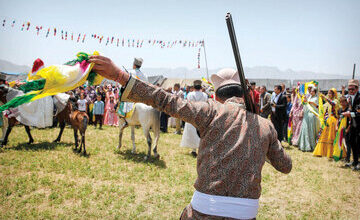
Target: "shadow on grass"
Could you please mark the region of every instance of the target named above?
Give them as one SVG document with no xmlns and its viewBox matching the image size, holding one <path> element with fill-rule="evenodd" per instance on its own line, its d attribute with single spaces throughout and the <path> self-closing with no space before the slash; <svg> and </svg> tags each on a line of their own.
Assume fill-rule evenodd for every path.
<svg viewBox="0 0 360 220">
<path fill-rule="evenodd" d="M 83 151 L 79 152 L 79 148 L 75 149 L 76 148 L 72 148 L 72 150 L 74 154 L 78 154 L 80 157 L 89 158 L 90 157 L 90 153 L 86 152 L 86 154 L 83 153 Z"/>
<path fill-rule="evenodd" d="M 144 159 L 147 154 L 143 152 L 133 154 L 129 148 L 128 150 L 124 151 L 118 151 L 114 152 L 122 156 L 123 159 L 139 163 L 150 164 L 148 163 L 154 164 L 154 165 L 163 169 L 167 168 L 166 167 L 166 165 L 165 161 L 162 160 L 153 156 L 153 151 L 151 157 L 147 160 Z"/>
<path fill-rule="evenodd" d="M 71 143 L 66 143 L 60 142 L 62 143 L 45 142 L 42 142 L 38 143 L 34 143 L 30 144 L 26 143 L 19 143 L 17 146 L 9 148 L 7 149 L 18 150 L 30 150 L 34 151 L 45 150 L 53 150 L 57 147 L 60 146 L 71 146 L 75 144 Z"/>
</svg>

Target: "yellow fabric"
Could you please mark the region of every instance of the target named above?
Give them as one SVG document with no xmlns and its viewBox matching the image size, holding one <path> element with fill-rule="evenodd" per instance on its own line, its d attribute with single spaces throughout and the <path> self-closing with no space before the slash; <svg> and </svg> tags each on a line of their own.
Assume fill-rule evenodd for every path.
<svg viewBox="0 0 360 220">
<path fill-rule="evenodd" d="M 325 124 L 325 112 L 326 112 L 323 105 L 323 100 L 321 94 L 319 97 L 319 103 L 318 107 L 319 111 L 319 115 L 318 115 L 320 122 L 322 128 L 324 128 Z M 327 102 L 326 104 L 328 104 Z"/>
<path fill-rule="evenodd" d="M 32 75 L 31 70 L 28 74 L 27 81 L 36 80 L 41 79 L 41 77 L 35 74 L 36 75 Z"/>
<path fill-rule="evenodd" d="M 81 70 L 80 62 L 73 66 L 63 65 L 54 65 L 46 67 L 38 71 L 33 77 L 38 78 L 42 78 L 47 79 L 43 90 L 35 91 L 27 93 L 30 94 L 38 94 L 30 101 L 35 101 L 35 100 L 43 98 L 47 96 L 55 95 L 59 93 L 66 92 L 74 89 L 82 85 L 86 82 L 88 76 L 94 64 L 90 63 L 87 67 L 85 71 Z M 100 81 L 101 77 L 96 77 L 95 80 L 96 82 Z M 98 55 L 98 52 L 94 52 L 94 55 Z"/>
<path fill-rule="evenodd" d="M 82 85 L 86 82 L 86 79 L 94 64 L 90 64 L 86 70 L 82 77 L 80 76 L 81 72 L 79 64 L 75 65 L 76 66 L 56 65 L 50 66 L 43 69 L 36 74 L 42 78 L 47 79 L 43 90 L 31 92 L 27 94 L 39 94 L 33 98 L 32 101 L 43 98 L 47 96 L 55 95 L 62 92 L 66 92 Z"/>
<path fill-rule="evenodd" d="M 135 109 L 135 105 L 134 104 L 132 109 L 130 109 L 132 110 L 126 113 L 125 114 L 125 118 L 131 118 L 133 114 Z"/>
<path fill-rule="evenodd" d="M 8 83 L 11 88 L 12 86 L 12 88 L 16 85 L 16 81 L 12 81 Z"/>
<path fill-rule="evenodd" d="M 327 125 L 329 126 L 325 126 L 321 134 L 317 144 L 313 153 L 314 156 L 318 156 L 322 157 L 323 156 L 327 156 L 328 158 L 332 158 L 333 154 L 333 145 L 336 135 L 336 126 L 337 120 L 334 116 L 330 116 L 327 120 Z"/>
</svg>

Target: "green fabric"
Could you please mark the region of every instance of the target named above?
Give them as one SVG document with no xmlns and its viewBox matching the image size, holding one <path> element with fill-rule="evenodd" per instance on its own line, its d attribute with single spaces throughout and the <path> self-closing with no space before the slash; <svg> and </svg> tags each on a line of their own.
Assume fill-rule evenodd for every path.
<svg viewBox="0 0 360 220">
<path fill-rule="evenodd" d="M 89 83 L 89 85 L 93 85 L 95 80 L 96 74 L 95 72 L 91 71 L 88 76 L 87 79 L 87 80 Z"/>
<path fill-rule="evenodd" d="M 20 86 L 19 89 L 20 90 L 24 92 L 25 93 L 27 93 L 31 91 L 35 91 L 43 89 L 46 81 L 45 79 L 38 79 L 40 80 L 36 80 L 28 82 L 27 83 Z"/>
<path fill-rule="evenodd" d="M 27 94 L 20 96 L 16 97 L 5 104 L 0 106 L 0 112 L 4 111 L 5 110 L 10 108 L 14 108 L 23 104 L 26 103 L 30 102 L 32 98 L 36 96 L 38 94 L 32 94 L 26 95 Z"/>
</svg>

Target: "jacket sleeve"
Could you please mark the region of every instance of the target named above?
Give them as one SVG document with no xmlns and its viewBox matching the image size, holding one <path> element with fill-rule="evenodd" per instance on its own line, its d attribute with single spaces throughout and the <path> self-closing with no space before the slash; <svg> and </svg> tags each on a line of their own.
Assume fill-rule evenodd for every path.
<svg viewBox="0 0 360 220">
<path fill-rule="evenodd" d="M 206 129 L 215 116 L 216 114 L 215 104 L 211 99 L 206 102 L 193 102 L 185 100 L 178 96 L 172 94 L 165 91 L 161 88 L 142 81 L 135 78 L 131 77 L 128 82 L 123 92 L 122 91 L 121 101 L 141 102 L 148 105 L 152 106 L 158 110 L 163 112 L 176 118 L 179 118 L 186 122 L 190 123 L 199 129 L 200 133 Z"/>
<path fill-rule="evenodd" d="M 265 95 L 264 96 L 264 102 L 267 102 L 265 103 L 264 104 L 262 109 L 266 109 L 265 110 L 269 108 L 271 108 L 270 105 L 271 103 L 270 102 L 271 96 L 267 94 Z"/>
<path fill-rule="evenodd" d="M 267 157 L 269 160 L 271 165 L 277 170 L 283 173 L 290 173 L 290 172 L 292 168 L 292 161 L 289 155 L 287 155 L 279 140 L 277 138 L 277 134 L 275 129 L 272 124 L 269 124 L 271 132 L 270 137 L 270 145 L 267 153 Z"/>
</svg>

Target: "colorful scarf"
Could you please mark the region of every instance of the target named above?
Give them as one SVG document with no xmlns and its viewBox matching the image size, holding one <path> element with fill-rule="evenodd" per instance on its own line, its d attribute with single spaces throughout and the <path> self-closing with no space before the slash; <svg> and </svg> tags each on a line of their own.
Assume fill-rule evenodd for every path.
<svg viewBox="0 0 360 220">
<path fill-rule="evenodd" d="M 288 122 L 287 133 L 288 143 L 291 144 L 291 142 L 293 135 L 293 128 L 292 117 L 290 117 Z"/>
<path fill-rule="evenodd" d="M 77 58 L 68 62 L 63 65 L 54 65 L 43 68 L 36 72 L 36 74 L 32 76 L 39 79 L 35 80 L 29 81 L 19 87 L 19 90 L 23 91 L 25 94 L 21 96 L 16 97 L 0 107 L 0 112 L 10 108 L 14 108 L 20 105 L 34 101 L 45 97 L 54 95 L 72 90 L 82 85 L 87 81 L 88 81 L 90 85 L 99 85 L 104 78 L 91 71 L 94 64 L 88 62 L 90 54 L 85 53 L 81 52 L 77 54 Z M 93 55 L 98 55 L 99 53 L 95 51 Z"/>
<path fill-rule="evenodd" d="M 335 161 L 339 161 L 346 153 L 345 138 L 345 131 L 347 124 L 347 118 L 345 117 L 343 117 L 340 122 L 340 125 L 338 130 L 333 144 L 334 148 L 333 157 Z"/>
</svg>

